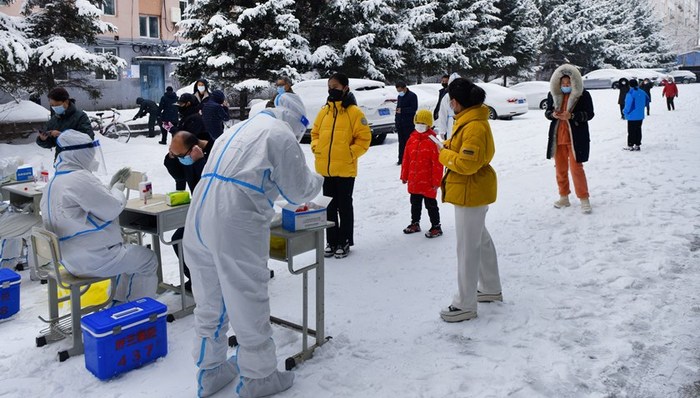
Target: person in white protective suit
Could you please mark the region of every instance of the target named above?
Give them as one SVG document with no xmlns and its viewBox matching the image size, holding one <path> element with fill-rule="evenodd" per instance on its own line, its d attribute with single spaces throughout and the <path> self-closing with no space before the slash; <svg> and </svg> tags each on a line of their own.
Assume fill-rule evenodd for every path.
<svg viewBox="0 0 700 398">
<path fill-rule="evenodd" d="M 194 311 L 196 340 L 193 353 L 198 369 L 197 380 L 198 396 L 205 397 L 213 394 L 235 379 L 239 380 L 235 390 L 241 398 L 261 397 L 284 391 L 293 385 L 294 373 L 278 371 L 275 345 L 272 336 L 268 290 L 269 272 L 267 265 L 269 254 L 270 223 L 274 215 L 273 203 L 280 195 L 290 203 L 301 204 L 314 198 L 321 191 L 323 179 L 308 168 L 299 142 L 308 125 L 303 104 L 295 93 L 282 93 L 274 99 L 274 108 L 269 108 L 232 127 L 217 139 L 193 196 L 187 217 L 183 242 L 185 259 L 190 268 L 193 294 L 197 305 Z M 227 360 L 227 333 L 229 320 L 235 332 L 239 344 L 235 355 Z"/>
<path fill-rule="evenodd" d="M 434 129 L 445 141 L 451 135 L 454 123 L 454 110 L 450 106 L 450 99 L 448 95 L 444 95 L 440 104 L 440 108 L 438 113 L 438 117 L 435 121 Z M 449 78 L 448 84 L 453 82 L 456 79 L 460 77 L 460 75 L 456 73 L 452 73 Z"/>
<path fill-rule="evenodd" d="M 40 205 L 45 228 L 57 234 L 66 269 L 74 275 L 81 277 L 99 277 L 118 276 L 114 299 L 118 302 L 132 301 L 144 297 L 155 297 L 157 285 L 157 260 L 153 251 L 141 246 L 124 244 L 118 222 L 119 215 L 125 207 L 124 184 L 119 182 L 109 189 L 92 173 L 97 168 L 96 151 L 99 143 L 83 133 L 67 129 L 58 136 L 57 144 L 62 150 L 57 157 L 55 165 L 56 171 L 46 188 Z"/>
</svg>

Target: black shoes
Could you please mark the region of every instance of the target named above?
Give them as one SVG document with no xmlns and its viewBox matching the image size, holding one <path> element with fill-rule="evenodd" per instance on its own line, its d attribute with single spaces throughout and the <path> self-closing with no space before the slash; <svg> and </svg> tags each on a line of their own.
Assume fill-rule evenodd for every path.
<svg viewBox="0 0 700 398">
<path fill-rule="evenodd" d="M 334 255 L 336 259 L 347 257 L 349 253 L 350 249 L 350 245 L 347 241 L 345 244 L 337 247 L 335 252 Z"/>
<path fill-rule="evenodd" d="M 331 245 L 328 243 L 325 248 L 324 253 L 324 257 L 328 258 L 334 256 L 336 249 L 336 247 Z"/>
</svg>

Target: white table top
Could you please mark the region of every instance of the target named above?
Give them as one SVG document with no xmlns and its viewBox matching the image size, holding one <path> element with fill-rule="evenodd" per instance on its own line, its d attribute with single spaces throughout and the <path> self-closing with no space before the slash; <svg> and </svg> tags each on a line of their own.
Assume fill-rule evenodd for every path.
<svg viewBox="0 0 700 398">
<path fill-rule="evenodd" d="M 7 185 L 2 186 L 1 189 L 11 193 L 31 198 L 43 195 L 43 189 L 46 187 L 47 183 L 25 182 L 27 183 L 22 183 Z"/>
<path fill-rule="evenodd" d="M 125 208 L 135 212 L 152 215 L 156 215 L 161 213 L 183 209 L 187 209 L 189 206 L 188 204 L 175 206 L 168 206 L 166 203 L 166 195 L 162 194 L 153 194 L 152 198 L 148 200 L 145 204 L 143 200 L 139 198 L 136 198 L 128 200 Z"/>
</svg>

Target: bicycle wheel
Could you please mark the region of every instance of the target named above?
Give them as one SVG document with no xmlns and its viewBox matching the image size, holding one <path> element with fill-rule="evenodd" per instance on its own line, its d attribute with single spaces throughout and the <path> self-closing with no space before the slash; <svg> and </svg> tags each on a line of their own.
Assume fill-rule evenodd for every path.
<svg viewBox="0 0 700 398">
<path fill-rule="evenodd" d="M 105 130 L 104 135 L 109 138 L 117 140 L 119 142 L 126 143 L 129 141 L 131 133 L 130 128 L 126 124 L 122 123 L 111 123 Z"/>
<path fill-rule="evenodd" d="M 102 127 L 102 124 L 100 119 L 98 118 L 90 118 L 91 122 L 91 128 L 93 131 L 94 132 L 100 132 Z"/>
</svg>

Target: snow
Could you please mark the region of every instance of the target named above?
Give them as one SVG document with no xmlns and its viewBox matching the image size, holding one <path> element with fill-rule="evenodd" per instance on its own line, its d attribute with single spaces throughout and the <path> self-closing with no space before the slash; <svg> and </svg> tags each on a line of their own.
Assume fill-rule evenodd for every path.
<svg viewBox="0 0 700 398">
<path fill-rule="evenodd" d="M 50 114 L 49 110 L 31 101 L 22 100 L 18 103 L 13 101 L 5 104 L 0 104 L 0 124 L 7 123 L 43 122 L 47 122 L 50 118 Z"/>
<path fill-rule="evenodd" d="M 241 91 L 246 90 L 250 92 L 255 92 L 259 90 L 269 88 L 271 84 L 267 81 L 258 79 L 249 79 L 236 84 L 232 87 L 236 90 Z"/>
<path fill-rule="evenodd" d="M 644 122 L 642 152 L 621 151 L 626 142 L 626 123 L 619 118 L 616 90 L 591 91 L 597 114 L 591 122 L 591 160 L 586 164 L 593 214 L 582 215 L 575 197 L 570 208 L 555 210 L 551 204 L 558 197 L 552 161 L 544 159 L 548 123 L 540 111 L 532 111 L 511 121 L 492 121 L 497 149 L 493 164 L 499 178 L 499 200 L 490 207 L 486 222 L 498 251 L 505 302 L 479 305 L 479 317 L 461 324 L 442 323 L 437 312 L 449 303 L 456 288 L 454 219 L 452 205 L 440 204 L 444 236 L 434 239 L 401 233 L 410 220 L 409 199 L 395 163 L 397 137 L 390 134 L 384 145 L 372 147 L 361 159 L 354 192 L 356 245 L 347 259 L 326 261 L 325 288 L 326 333 L 334 338 L 316 351 L 314 358 L 297 367 L 295 386 L 278 397 L 691 397 L 698 396 L 698 328 L 700 324 L 700 224 L 699 119 L 700 85 L 681 85 L 675 113 L 666 111 L 657 87 L 652 90 L 651 116 Z M 0 396 L 55 397 L 81 396 L 120 397 L 185 397 L 196 396 L 192 315 L 168 325 L 169 351 L 167 357 L 108 382 L 100 382 L 85 370 L 82 356 L 58 363 L 56 353 L 67 341 L 36 348 L 33 339 L 44 326 L 36 317 L 47 313 L 45 286 L 29 280 L 28 271 L 22 271 L 21 313 L 0 324 L 2 340 L 0 347 Z M 148 173 L 156 192 L 172 191 L 174 184 L 161 163 L 168 149 L 152 139 L 137 136 L 126 145 L 102 139 L 109 172 L 127 165 Z M 270 282 L 272 314 L 300 323 L 301 278 L 287 274 L 285 264 L 269 261 L 276 275 Z M 20 155 L 35 167 L 52 162 L 53 153 L 33 145 L 0 145 L 0 157 Z M 298 333 L 273 327 L 280 363 L 301 347 Z M 163 248 L 166 281 L 177 280 L 176 261 L 171 249 Z M 168 293 L 159 298 L 175 310 L 179 298 Z M 232 384 L 214 398 L 236 396 Z M 309 146 L 302 145 L 309 165 L 314 166 Z M 306 254 L 296 259 L 301 264 L 312 259 Z M 423 228 L 428 227 L 424 211 Z"/>
</svg>

